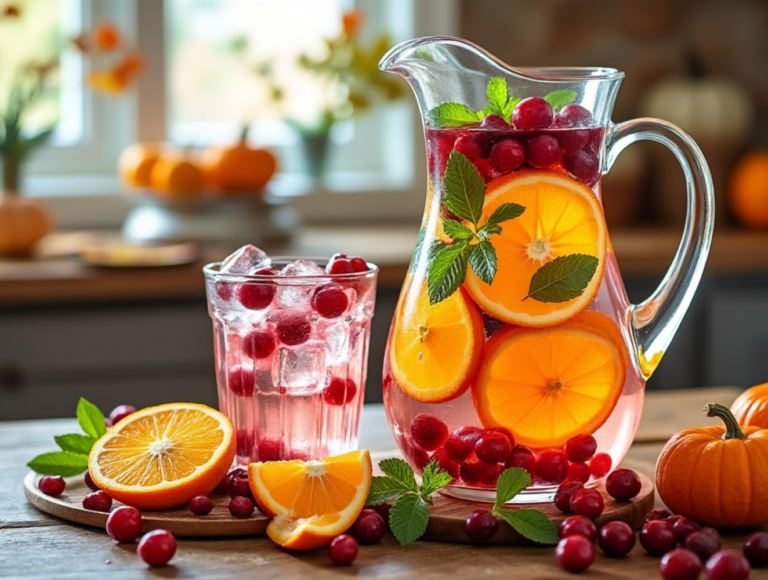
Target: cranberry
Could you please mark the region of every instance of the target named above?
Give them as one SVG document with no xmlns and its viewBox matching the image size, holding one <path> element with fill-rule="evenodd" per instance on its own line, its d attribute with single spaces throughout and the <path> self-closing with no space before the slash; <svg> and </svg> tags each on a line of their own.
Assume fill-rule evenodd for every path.
<svg viewBox="0 0 768 580">
<path fill-rule="evenodd" d="M 483 148 L 476 137 L 471 135 L 462 135 L 456 139 L 453 149 L 466 156 L 468 159 L 473 160 L 479 157 L 482 157 L 483 152 Z"/>
<path fill-rule="evenodd" d="M 251 358 L 256 359 L 263 359 L 269 357 L 276 348 L 276 341 L 271 332 L 264 330 L 254 330 L 245 336 L 242 343 L 242 349 L 244 353 Z"/>
<path fill-rule="evenodd" d="M 641 489 L 642 485 L 638 476 L 634 471 L 624 468 L 619 468 L 609 474 L 605 484 L 606 490 L 614 499 L 621 501 L 627 501 L 637 496 Z"/>
<path fill-rule="evenodd" d="M 352 257 L 349 261 L 355 272 L 365 272 L 369 270 L 368 264 L 362 258 L 358 257 Z"/>
<path fill-rule="evenodd" d="M 583 149 L 572 154 L 566 156 L 563 161 L 563 165 L 567 172 L 573 177 L 587 184 L 591 183 L 597 174 L 599 169 L 599 162 L 597 154 L 587 149 Z"/>
<path fill-rule="evenodd" d="M 222 281 L 215 282 L 215 289 L 217 294 L 222 300 L 227 301 L 231 299 L 233 292 L 233 285 L 230 283 Z"/>
<path fill-rule="evenodd" d="M 590 138 L 590 131 L 587 129 L 568 129 L 570 130 L 561 131 L 557 133 L 560 143 L 566 154 L 572 154 L 584 148 L 587 144 Z"/>
<path fill-rule="evenodd" d="M 661 556 L 674 548 L 677 542 L 674 529 L 668 522 L 659 520 L 653 520 L 646 523 L 643 527 L 639 535 L 640 545 L 650 554 L 656 556 Z"/>
<path fill-rule="evenodd" d="M 386 529 L 386 523 L 380 514 L 372 509 L 363 509 L 353 525 L 354 536 L 362 543 L 367 544 L 371 544 L 379 542 L 384 536 Z"/>
<path fill-rule="evenodd" d="M 446 472 L 455 480 L 460 479 L 459 463 L 453 460 L 446 452 L 444 448 L 438 448 L 431 459 L 436 460 L 440 469 Z"/>
<path fill-rule="evenodd" d="M 105 425 L 107 429 L 111 428 L 113 425 L 113 424 L 112 420 L 108 417 L 106 417 L 105 420 Z"/>
<path fill-rule="evenodd" d="M 667 519 L 667 522 L 671 524 L 675 531 L 677 540 L 680 544 L 684 544 L 685 540 L 691 533 L 700 529 L 700 527 L 693 521 L 683 516 L 673 516 Z"/>
<path fill-rule="evenodd" d="M 481 315 L 483 322 L 486 338 L 490 338 L 504 326 L 504 322 L 494 318 L 485 312 L 481 310 Z"/>
<path fill-rule="evenodd" d="M 420 414 L 413 418 L 410 427 L 413 440 L 423 449 L 427 451 L 433 451 L 445 443 L 448 437 L 448 430 L 444 422 L 434 416 L 425 414 Z"/>
<path fill-rule="evenodd" d="M 583 536 L 577 535 L 572 535 L 561 539 L 557 545 L 555 553 L 558 564 L 565 570 L 572 573 L 578 573 L 584 571 L 593 563 L 595 556 L 595 550 L 592 542 Z"/>
<path fill-rule="evenodd" d="M 248 518 L 254 513 L 254 504 L 252 500 L 244 496 L 236 496 L 231 499 L 228 507 L 232 516 L 243 519 Z"/>
<path fill-rule="evenodd" d="M 344 405 L 353 400 L 357 392 L 357 387 L 354 381 L 350 378 L 345 379 L 338 377 L 332 377 L 328 385 L 323 390 L 323 399 L 327 404 L 337 406 Z"/>
<path fill-rule="evenodd" d="M 554 499 L 554 504 L 561 512 L 568 514 L 572 513 L 570 507 L 570 503 L 571 497 L 575 492 L 585 488 L 580 482 L 567 481 L 560 485 L 555 494 Z"/>
<path fill-rule="evenodd" d="M 149 565 L 155 567 L 166 565 L 173 557 L 176 551 L 177 544 L 175 538 L 171 532 L 163 529 L 156 529 L 148 533 L 141 538 L 138 546 L 137 553 L 142 560 Z"/>
<path fill-rule="evenodd" d="M 253 500 L 253 497 L 247 477 L 243 478 L 235 475 L 231 475 L 229 480 L 228 491 L 230 498 L 243 497 Z"/>
<path fill-rule="evenodd" d="M 330 274 L 343 274 L 354 273 L 354 267 L 344 254 L 336 254 L 331 259 L 326 266 L 326 272 Z"/>
<path fill-rule="evenodd" d="M 578 515 L 567 517 L 559 526 L 558 531 L 560 539 L 573 535 L 581 535 L 593 542 L 597 540 L 598 534 L 597 530 L 592 520 L 584 516 Z"/>
<path fill-rule="evenodd" d="M 753 567 L 760 568 L 768 566 L 768 533 L 762 532 L 757 532 L 748 537 L 744 545 L 743 550 L 745 556 Z M 689 539 L 695 534 L 690 534 Z"/>
<path fill-rule="evenodd" d="M 487 115 L 482 119 L 480 126 L 483 128 L 495 130 L 509 130 L 510 128 L 509 124 L 502 117 L 498 115 Z"/>
<path fill-rule="evenodd" d="M 583 515 L 591 519 L 595 519 L 601 515 L 604 509 L 604 501 L 601 494 L 597 491 L 593 489 L 583 489 L 574 492 L 570 499 L 570 509 L 572 513 L 579 515 Z"/>
<path fill-rule="evenodd" d="M 419 469 L 422 470 L 428 465 L 431 459 L 429 453 L 410 440 L 406 441 L 404 453 L 407 459 L 410 459 L 410 463 Z"/>
<path fill-rule="evenodd" d="M 489 464 L 504 463 L 507 459 L 511 450 L 511 446 L 508 438 L 504 435 L 500 433 L 489 433 L 486 431 L 477 442 L 475 448 L 475 454 L 479 460 Z"/>
<path fill-rule="evenodd" d="M 700 558 L 702 562 L 706 562 L 712 555 L 721 549 L 721 543 L 719 535 L 716 531 L 711 528 L 705 528 L 716 532 L 715 534 L 709 533 L 703 530 L 694 531 L 685 538 L 684 547 L 693 552 Z"/>
<path fill-rule="evenodd" d="M 647 516 L 645 521 L 646 523 L 650 521 L 657 520 L 665 520 L 673 515 L 666 509 L 653 509 Z"/>
<path fill-rule="evenodd" d="M 477 170 L 483 178 L 486 183 L 490 181 L 496 177 L 496 174 L 489 160 L 483 158 L 480 158 L 473 160 L 473 164 Z"/>
<path fill-rule="evenodd" d="M 84 481 L 88 488 L 89 488 L 94 491 L 98 491 L 100 488 L 96 485 L 91 476 L 89 471 L 87 469 L 84 475 Z"/>
<path fill-rule="evenodd" d="M 284 344 L 291 346 L 299 345 L 305 342 L 309 339 L 311 332 L 311 324 L 305 314 L 297 311 L 291 312 L 282 312 L 277 320 L 276 334 L 278 339 Z"/>
<path fill-rule="evenodd" d="M 514 436 L 508 428 L 502 427 L 493 427 L 491 428 L 485 429 L 484 433 L 494 433 L 503 435 L 508 441 L 510 445 L 510 448 L 515 445 L 515 440 Z"/>
<path fill-rule="evenodd" d="M 112 410 L 109 417 L 112 422 L 112 425 L 114 425 L 124 418 L 135 412 L 136 412 L 136 408 L 130 405 L 120 405 Z"/>
<path fill-rule="evenodd" d="M 612 465 L 612 458 L 606 453 L 597 453 L 589 462 L 589 467 L 591 476 L 597 479 L 603 477 L 609 473 Z"/>
<path fill-rule="evenodd" d="M 587 483 L 590 477 L 589 468 L 586 463 L 578 462 L 570 462 L 568 470 L 568 476 L 567 480 L 576 481 L 582 483 Z"/>
<path fill-rule="evenodd" d="M 264 439 L 260 439 L 258 445 L 258 460 L 263 462 L 281 460 L 281 444 L 279 440 L 275 439 L 266 438 Z"/>
<path fill-rule="evenodd" d="M 696 554 L 689 550 L 681 548 L 675 549 L 667 553 L 662 557 L 659 568 L 661 576 L 666 580 L 695 580 L 698 578 L 702 568 L 702 562 Z"/>
<path fill-rule="evenodd" d="M 358 545 L 356 540 L 352 536 L 345 534 L 341 534 L 332 540 L 328 548 L 328 554 L 332 562 L 336 564 L 345 565 L 351 564 L 356 559 L 358 552 Z"/>
<path fill-rule="evenodd" d="M 213 504 L 211 500 L 206 496 L 202 495 L 194 497 L 190 502 L 189 507 L 190 511 L 195 515 L 199 516 L 203 516 L 207 515 L 211 512 L 213 508 Z"/>
<path fill-rule="evenodd" d="M 255 388 L 255 376 L 253 371 L 249 369 L 244 369 L 239 366 L 232 366 L 228 372 L 228 385 L 233 394 L 240 396 L 252 396 Z"/>
<path fill-rule="evenodd" d="M 452 459 L 458 462 L 464 461 L 472 452 L 477 441 L 484 431 L 478 427 L 468 426 L 455 430 L 447 439 L 444 446 L 446 454 Z"/>
<path fill-rule="evenodd" d="M 552 124 L 554 119 L 554 113 L 550 104 L 542 98 L 536 97 L 529 97 L 519 102 L 512 111 L 511 120 L 517 130 L 526 131 L 549 128 Z"/>
<path fill-rule="evenodd" d="M 266 308 L 271 304 L 276 292 L 276 286 L 268 282 L 247 282 L 240 285 L 238 289 L 238 299 L 243 306 L 252 310 L 261 310 Z M 270 268 L 268 273 L 263 270 L 256 271 L 257 275 L 275 275 Z"/>
<path fill-rule="evenodd" d="M 490 151 L 489 158 L 490 162 L 494 169 L 502 173 L 507 173 L 515 170 L 521 167 L 525 161 L 526 153 L 524 146 L 517 139 L 502 139 L 493 145 Z"/>
<path fill-rule="evenodd" d="M 636 541 L 635 535 L 633 530 L 627 523 L 620 521 L 614 521 L 606 524 L 600 529 L 598 541 L 600 547 L 606 555 L 614 557 L 621 557 L 627 555 L 635 545 Z"/>
<path fill-rule="evenodd" d="M 476 459 L 470 459 L 460 464 L 460 477 L 467 485 L 479 485 L 484 482 L 490 467 L 489 465 Z"/>
<path fill-rule="evenodd" d="M 589 434 L 581 434 L 573 437 L 566 442 L 564 449 L 566 455 L 569 461 L 578 462 L 584 462 L 593 457 L 597 448 L 597 443 L 594 437 Z"/>
<path fill-rule="evenodd" d="M 311 302 L 312 308 L 321 316 L 325 318 L 338 318 L 346 309 L 349 302 L 347 295 L 340 287 L 328 285 L 318 288 L 314 293 Z"/>
<path fill-rule="evenodd" d="M 535 455 L 531 449 L 523 445 L 515 445 L 512 449 L 505 466 L 508 468 L 516 467 L 524 469 L 530 473 L 532 472 L 535 462 Z"/>
<path fill-rule="evenodd" d="M 469 514 L 464 523 L 464 529 L 468 537 L 474 542 L 481 543 L 490 540 L 496 533 L 499 527 L 499 523 L 495 516 L 490 512 L 482 509 L 478 509 Z"/>
<path fill-rule="evenodd" d="M 491 465 L 487 464 L 487 467 L 481 479 L 480 484 L 489 487 L 495 487 L 497 483 L 498 479 L 504 470 L 504 464 L 499 464 Z"/>
<path fill-rule="evenodd" d="M 38 487 L 44 494 L 52 496 L 57 496 L 64 492 L 66 484 L 63 478 L 59 476 L 46 475 L 42 477 L 38 483 Z"/>
<path fill-rule="evenodd" d="M 121 543 L 130 543 L 135 541 L 141 533 L 142 523 L 142 517 L 140 511 L 134 507 L 126 506 L 121 506 L 112 511 L 109 516 L 106 523 L 106 530 L 110 537 L 114 540 Z"/>
<path fill-rule="evenodd" d="M 558 485 L 566 480 L 568 473 L 568 461 L 564 453 L 559 450 L 550 449 L 542 451 L 536 458 L 533 468 L 532 478 L 536 484 L 553 484 Z"/>
<path fill-rule="evenodd" d="M 533 167 L 540 169 L 547 169 L 553 166 L 559 162 L 562 156 L 562 151 L 561 146 L 557 138 L 551 135 L 545 134 L 533 136 L 528 143 L 528 163 Z"/>
<path fill-rule="evenodd" d="M 739 553 L 734 551 L 723 550 L 716 553 L 706 562 L 707 580 L 747 580 L 750 574 L 750 565 L 747 559 Z"/>
<path fill-rule="evenodd" d="M 555 126 L 561 128 L 585 127 L 590 125 L 592 118 L 590 111 L 580 105 L 574 104 L 570 104 L 563 107 L 557 115 L 555 121 Z"/>
<path fill-rule="evenodd" d="M 235 434 L 236 438 L 236 454 L 240 456 L 250 456 L 253 452 L 255 437 L 254 432 L 248 429 L 237 429 Z"/>
<path fill-rule="evenodd" d="M 86 495 L 83 500 L 82 504 L 85 509 L 103 512 L 109 512 L 112 505 L 112 499 L 106 492 L 99 490 Z"/>
<path fill-rule="evenodd" d="M 222 495 L 228 494 L 229 476 L 225 475 L 223 479 L 222 479 L 214 490 L 214 494 L 215 493 Z"/>
</svg>

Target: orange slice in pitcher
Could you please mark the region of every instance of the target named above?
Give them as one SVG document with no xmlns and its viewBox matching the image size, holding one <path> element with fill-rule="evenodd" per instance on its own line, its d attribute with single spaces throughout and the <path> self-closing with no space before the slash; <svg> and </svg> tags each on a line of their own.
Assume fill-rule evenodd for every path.
<svg viewBox="0 0 768 580">
<path fill-rule="evenodd" d="M 525 212 L 518 218 L 502 223 L 503 232 L 492 237 L 498 260 L 498 270 L 491 286 L 485 283 L 469 268 L 465 286 L 476 303 L 494 317 L 503 321 L 530 327 L 552 326 L 568 319 L 584 309 L 593 299 L 601 283 L 607 246 L 606 226 L 599 201 L 591 189 L 566 175 L 551 172 L 530 170 L 517 172 L 495 180 L 488 184 L 483 212 L 484 220 L 502 203 L 511 202 L 525 206 Z M 598 257 L 597 269 L 582 295 L 565 302 L 540 302 L 532 298 L 526 299 L 532 278 L 539 268 L 557 258 L 571 254 L 583 254 Z"/>
<path fill-rule="evenodd" d="M 480 371 L 473 386 L 473 398 L 478 415 L 485 427 L 505 427 L 513 433 L 517 443 L 534 448 L 561 447 L 569 438 L 582 433 L 593 433 L 608 419 L 622 392 L 628 361 L 625 344 L 617 326 L 607 315 L 587 310 L 558 327 L 542 329 L 507 327 L 499 331 L 487 343 Z"/>
<path fill-rule="evenodd" d="M 249 467 L 249 478 L 250 486 L 260 510 L 273 518 L 266 529 L 269 537 L 282 547 L 298 550 L 312 550 L 329 544 L 334 537 L 344 532 L 353 524 L 365 505 L 372 481 L 372 465 L 368 450 L 361 450 L 319 460 L 306 461 L 296 460 L 252 463 Z"/>
<path fill-rule="evenodd" d="M 458 397 L 468 389 L 476 373 L 482 354 L 485 337 L 482 319 L 477 308 L 461 288 L 446 299 L 434 305 L 430 305 L 425 282 L 418 293 L 409 291 L 410 280 L 407 280 L 405 289 L 396 313 L 394 330 L 390 348 L 390 362 L 393 374 L 400 387 L 410 396 L 422 402 L 437 403 Z"/>
</svg>

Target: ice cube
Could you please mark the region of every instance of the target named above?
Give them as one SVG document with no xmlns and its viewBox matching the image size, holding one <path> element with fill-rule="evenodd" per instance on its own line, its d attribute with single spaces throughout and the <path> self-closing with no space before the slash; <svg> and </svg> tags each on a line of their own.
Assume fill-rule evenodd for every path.
<svg viewBox="0 0 768 580">
<path fill-rule="evenodd" d="M 284 389 L 290 393 L 311 392 L 321 388 L 324 384 L 326 374 L 324 344 L 319 341 L 311 341 L 303 344 L 300 348 L 293 349 L 282 347 L 278 348 L 278 362 L 277 377 L 278 389 Z"/>
<path fill-rule="evenodd" d="M 235 274 L 252 274 L 259 269 L 269 267 L 271 263 L 269 256 L 262 250 L 252 245 L 245 245 L 224 259 L 220 267 L 220 272 Z"/>
<path fill-rule="evenodd" d="M 348 359 L 348 349 L 350 325 L 346 321 L 338 319 L 327 326 L 324 330 L 325 339 L 326 361 L 327 365 L 332 365 L 340 363 Z"/>
<path fill-rule="evenodd" d="M 309 276 L 325 276 L 326 274 L 325 270 L 315 263 L 309 260 L 300 259 L 286 265 L 280 272 L 279 276 L 284 277 Z"/>
<path fill-rule="evenodd" d="M 281 307 L 295 309 L 308 309 L 312 293 L 318 285 L 317 279 L 303 280 L 302 277 L 309 276 L 324 276 L 325 272 L 321 267 L 309 260 L 297 260 L 286 265 L 277 275 L 287 280 L 278 285 L 276 296 L 276 300 Z"/>
</svg>

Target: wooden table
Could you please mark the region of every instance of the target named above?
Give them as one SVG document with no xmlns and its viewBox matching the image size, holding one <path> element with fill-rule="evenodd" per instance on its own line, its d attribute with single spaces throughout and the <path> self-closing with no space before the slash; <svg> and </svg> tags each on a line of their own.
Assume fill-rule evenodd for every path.
<svg viewBox="0 0 768 580">
<path fill-rule="evenodd" d="M 117 545 L 101 530 L 70 524 L 39 512 L 25 501 L 21 482 L 27 470 L 25 463 L 34 455 L 53 448 L 53 436 L 76 428 L 72 419 L 0 423 L 0 529 L 0 577 L 76 579 L 108 577 L 112 580 L 139 578 L 265 578 L 284 580 L 295 578 L 416 578 L 420 580 L 489 577 L 520 578 L 573 578 L 555 565 L 552 547 L 493 547 L 417 542 L 405 548 L 399 546 L 389 533 L 380 544 L 361 547 L 358 559 L 351 567 L 333 567 L 324 551 L 302 554 L 287 553 L 265 538 L 181 540 L 171 566 L 150 570 L 135 554 L 137 544 Z M 687 427 L 710 423 L 701 413 L 704 404 L 713 401 L 729 404 L 738 393 L 735 388 L 718 388 L 648 394 L 643 419 L 635 442 L 624 463 L 652 475 L 655 461 L 664 441 L 675 432 Z M 584 578 L 657 578 L 659 560 L 646 555 L 638 545 L 627 559 L 612 559 L 599 555 Z M 395 447 L 380 405 L 365 407 L 362 423 L 361 444 L 380 456 Z M 744 535 L 727 535 L 724 539 L 725 548 L 740 549 Z M 768 578 L 768 571 L 753 571 L 752 578 Z"/>
</svg>

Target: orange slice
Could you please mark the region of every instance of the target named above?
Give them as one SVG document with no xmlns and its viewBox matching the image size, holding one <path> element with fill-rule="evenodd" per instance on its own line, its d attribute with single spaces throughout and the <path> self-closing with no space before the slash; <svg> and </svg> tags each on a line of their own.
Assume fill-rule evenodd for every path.
<svg viewBox="0 0 768 580">
<path fill-rule="evenodd" d="M 410 396 L 422 402 L 437 403 L 458 397 L 468 389 L 476 373 L 482 354 L 485 338 L 482 319 L 477 308 L 461 288 L 446 299 L 434 305 L 430 305 L 425 282 L 418 293 L 413 292 L 408 280 L 396 314 L 390 349 L 390 362 L 393 374 L 400 387 Z"/>
<path fill-rule="evenodd" d="M 498 269 L 492 285 L 485 284 L 470 268 L 464 285 L 476 303 L 495 318 L 511 323 L 532 327 L 552 326 L 566 320 L 584 309 L 593 299 L 601 283 L 607 246 L 606 228 L 600 203 L 590 188 L 567 176 L 557 173 L 530 170 L 517 172 L 490 182 L 486 195 L 483 214 L 485 220 L 501 203 L 512 202 L 524 206 L 527 210 L 519 217 L 501 224 L 503 231 L 491 239 L 498 256 Z M 526 299 L 532 277 L 539 268 L 558 257 L 570 254 L 584 254 L 597 257 L 599 261 L 597 269 L 586 289 L 579 297 L 560 303 L 543 303 L 531 298 Z"/>
<path fill-rule="evenodd" d="M 487 343 L 481 369 L 473 386 L 473 398 L 479 418 L 486 427 L 505 427 L 514 434 L 516 442 L 534 448 L 561 447 L 569 438 L 582 433 L 593 433 L 605 422 L 615 407 L 623 388 L 628 362 L 626 347 L 618 327 L 608 316 L 597 312 L 587 311 L 554 328 L 538 329 L 507 327 L 499 331 Z"/>
<path fill-rule="evenodd" d="M 189 403 L 173 403 L 143 409 L 132 414 L 119 422 L 96 442 L 89 455 L 89 470 L 94 482 L 116 500 L 141 509 L 164 509 L 186 504 L 195 496 L 208 494 L 215 488 L 229 470 L 235 455 L 235 441 L 231 421 L 220 412 L 204 405 Z"/>
<path fill-rule="evenodd" d="M 363 508 L 369 492 L 372 478 L 372 465 L 368 450 L 361 450 L 319 460 L 306 461 L 296 460 L 252 463 L 249 467 L 249 478 L 250 486 L 260 510 L 273 518 L 267 528 L 267 533 L 271 539 L 282 547 L 298 550 L 312 550 L 329 544 L 334 537 L 344 532 L 352 525 Z"/>
</svg>

